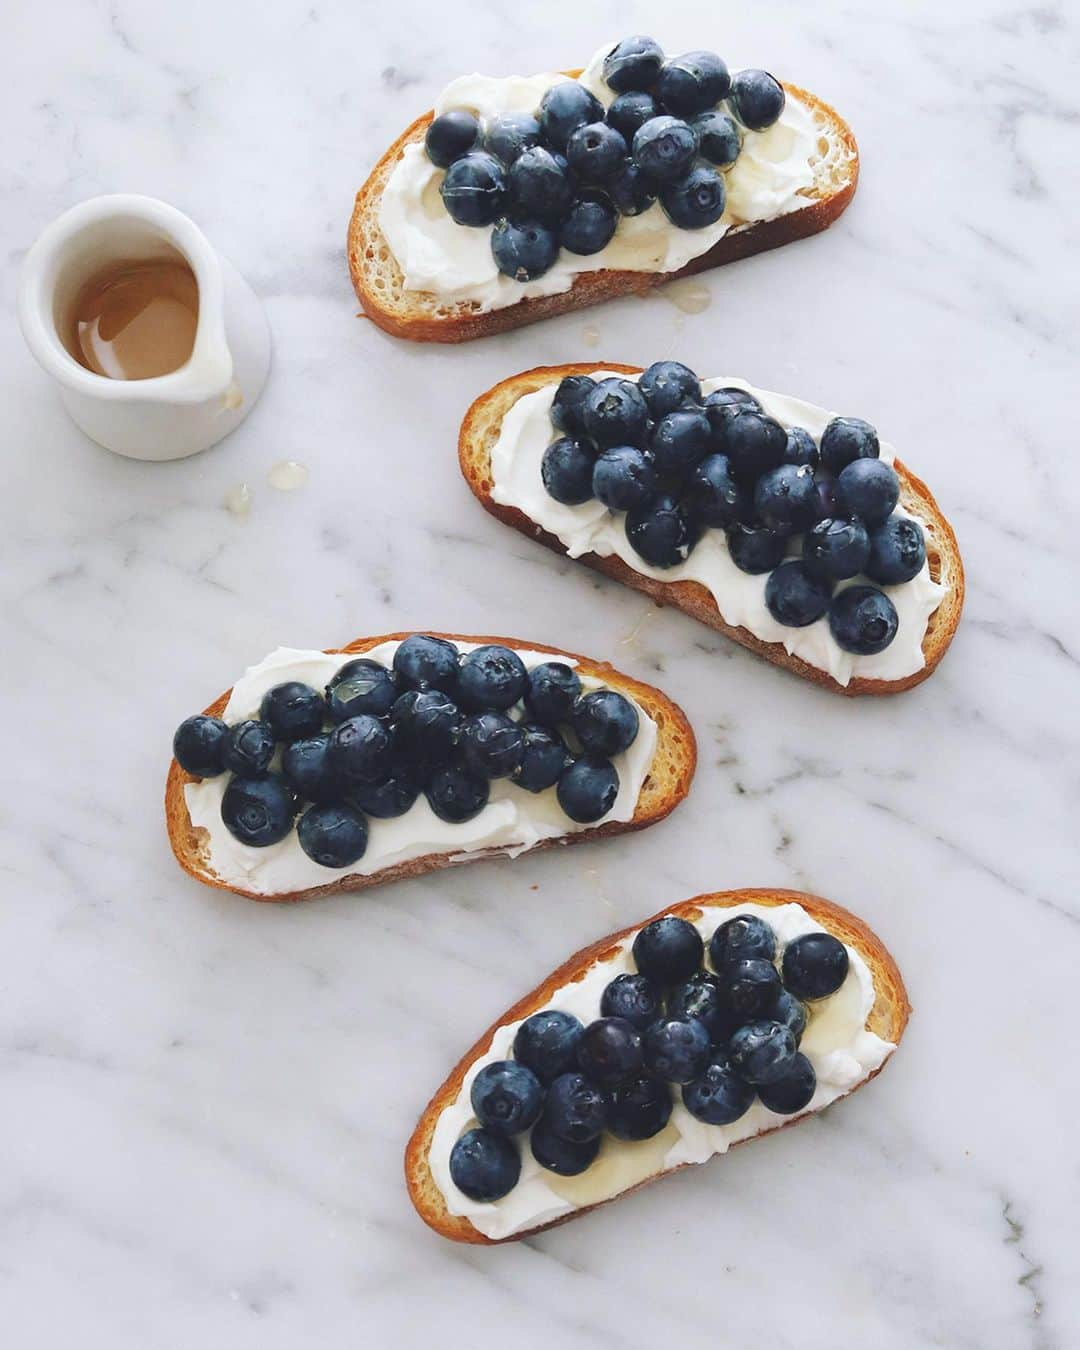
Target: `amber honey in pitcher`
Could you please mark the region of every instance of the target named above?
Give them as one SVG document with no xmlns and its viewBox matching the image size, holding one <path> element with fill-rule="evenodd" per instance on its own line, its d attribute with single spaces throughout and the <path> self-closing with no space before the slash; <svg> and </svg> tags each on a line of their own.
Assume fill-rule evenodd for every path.
<svg viewBox="0 0 1080 1350">
<path fill-rule="evenodd" d="M 97 374 L 115 380 L 141 380 L 169 374 L 184 365 L 191 357 L 197 329 L 199 306 L 198 284 L 191 268 L 182 258 L 163 258 L 114 262 L 90 276 L 80 287 L 71 306 L 65 345 L 80 365 Z"/>
</svg>

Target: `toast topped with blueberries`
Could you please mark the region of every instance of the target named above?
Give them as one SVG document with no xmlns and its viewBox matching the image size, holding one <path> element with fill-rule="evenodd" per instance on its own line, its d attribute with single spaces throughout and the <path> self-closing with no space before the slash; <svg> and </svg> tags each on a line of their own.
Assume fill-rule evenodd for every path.
<svg viewBox="0 0 1080 1350">
<path fill-rule="evenodd" d="M 180 866 L 199 881 L 254 899 L 284 901 L 350 891 L 464 862 L 643 829 L 663 819 L 687 794 L 696 764 L 695 737 L 681 709 L 660 691 L 588 658 L 516 639 L 397 633 L 362 639 L 330 652 L 280 648 L 244 674 L 234 687 L 176 729 L 164 807 L 170 842 Z"/>
<path fill-rule="evenodd" d="M 602 362 L 537 368 L 511 377 L 475 399 L 458 436 L 460 468 L 473 494 L 493 516 L 551 548 L 686 613 L 790 671 L 847 695 L 896 693 L 922 682 L 937 668 L 957 629 L 964 596 L 963 567 L 954 532 L 931 494 L 869 423 L 726 377 L 704 381 L 682 363 L 661 360 L 647 369 Z"/>
<path fill-rule="evenodd" d="M 584 70 L 525 77 L 466 76 L 454 81 L 384 154 L 357 195 L 347 245 L 351 277 L 364 314 L 388 333 L 420 341 L 458 342 L 493 334 L 712 268 L 814 234 L 831 224 L 852 200 L 858 177 L 858 148 L 847 124 L 819 98 L 760 69 L 729 70 L 722 58 L 706 50 L 668 57 L 652 38 L 636 36 L 602 46 Z"/>
</svg>

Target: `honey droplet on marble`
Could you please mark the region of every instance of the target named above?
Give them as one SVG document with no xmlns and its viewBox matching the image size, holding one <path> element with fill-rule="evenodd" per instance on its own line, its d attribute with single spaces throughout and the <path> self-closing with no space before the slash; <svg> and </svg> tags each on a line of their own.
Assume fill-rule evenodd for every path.
<svg viewBox="0 0 1080 1350">
<path fill-rule="evenodd" d="M 711 305 L 711 291 L 702 283 L 692 279 L 685 279 L 672 282 L 659 288 L 657 293 L 685 314 L 699 314 Z"/>
<path fill-rule="evenodd" d="M 599 345 L 601 335 L 599 329 L 594 325 L 588 325 L 583 329 L 582 336 L 583 344 L 589 347 L 595 347 Z"/>
<path fill-rule="evenodd" d="M 240 519 L 246 519 L 251 510 L 252 498 L 251 490 L 246 482 L 239 482 L 230 487 L 227 491 L 223 500 L 224 508 L 232 515 Z"/>
<path fill-rule="evenodd" d="M 271 468 L 268 474 L 267 480 L 270 486 L 279 491 L 286 492 L 297 490 L 305 485 L 309 476 L 309 470 L 305 465 L 295 460 L 288 459 L 280 461 Z"/>
</svg>

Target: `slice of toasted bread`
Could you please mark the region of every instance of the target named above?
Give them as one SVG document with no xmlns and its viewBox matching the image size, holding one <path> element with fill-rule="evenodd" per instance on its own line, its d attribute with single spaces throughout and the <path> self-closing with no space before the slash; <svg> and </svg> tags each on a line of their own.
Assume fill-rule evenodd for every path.
<svg viewBox="0 0 1080 1350">
<path fill-rule="evenodd" d="M 434 112 L 423 113 L 386 151 L 357 195 L 348 231 L 347 249 L 351 278 L 364 314 L 387 333 L 417 341 L 455 343 L 491 335 L 628 294 L 644 293 L 656 286 L 801 239 L 825 229 L 845 210 L 855 192 L 859 167 L 858 148 L 850 128 L 833 109 L 811 93 L 785 83 L 786 93 L 808 107 L 819 133 L 818 152 L 813 162 L 814 186 L 806 194 L 806 205 L 776 218 L 732 228 L 713 247 L 677 271 L 662 273 L 621 270 L 604 270 L 580 274 L 567 292 L 525 299 L 513 305 L 484 312 L 473 303 L 443 303 L 435 293 L 405 290 L 403 275 L 379 225 L 379 208 L 383 190 L 406 145 L 423 139 Z M 565 72 L 573 78 L 582 73 L 577 70 Z"/>
<path fill-rule="evenodd" d="M 670 605 L 731 638 L 767 660 L 809 680 L 848 695 L 899 693 L 920 683 L 933 673 L 950 643 L 958 625 L 964 597 L 964 572 L 954 532 L 926 485 L 898 459 L 893 463 L 901 482 L 900 505 L 931 527 L 927 537 L 927 554 L 931 577 L 947 589 L 941 604 L 930 617 L 922 646 L 925 663 L 922 669 L 895 681 L 856 677 L 843 686 L 828 673 L 787 652 L 781 643 L 764 642 L 745 629 L 726 623 L 712 594 L 704 585 L 694 581 L 667 582 L 638 572 L 616 555 L 584 554 L 576 560 L 651 597 L 659 606 Z M 508 378 L 479 396 L 469 408 L 459 433 L 459 459 L 462 472 L 474 495 L 491 515 L 558 553 L 567 553 L 563 543 L 516 508 L 494 502 L 491 456 L 507 412 L 523 396 L 572 374 L 592 374 L 600 370 L 639 375 L 641 367 L 595 361 L 534 369 Z"/>
<path fill-rule="evenodd" d="M 687 795 L 697 761 L 696 740 L 683 710 L 658 689 L 635 680 L 607 664 L 536 642 L 504 637 L 425 632 L 454 641 L 476 644 L 494 643 L 575 660 L 577 670 L 632 698 L 657 724 L 657 741 L 652 764 L 643 784 L 633 817 L 627 822 L 615 821 L 541 841 L 528 851 L 559 844 L 577 843 L 643 829 L 665 818 Z M 165 795 L 165 816 L 170 843 L 179 865 L 198 881 L 256 900 L 282 902 L 314 898 L 420 875 L 461 862 L 505 856 L 505 847 L 477 850 L 466 857 L 449 852 L 421 856 L 364 876 L 327 874 L 331 879 L 325 884 L 286 893 L 262 894 L 224 880 L 215 873 L 209 852 L 207 832 L 193 825 L 184 796 L 184 784 L 197 780 L 172 759 L 168 772 Z M 356 639 L 344 647 L 330 651 L 358 656 L 385 642 L 404 640 L 408 631 Z M 229 689 L 203 711 L 208 715 L 221 716 L 228 702 Z"/>
<path fill-rule="evenodd" d="M 519 1240 L 583 1215 L 609 1201 L 583 1207 L 544 1224 L 498 1239 L 489 1238 L 472 1225 L 467 1217 L 450 1214 L 428 1162 L 435 1127 L 442 1112 L 457 1100 L 471 1065 L 487 1052 L 493 1035 L 502 1026 L 522 1020 L 547 1005 L 557 990 L 583 977 L 590 967 L 617 957 L 622 943 L 652 919 L 647 919 L 578 951 L 538 986 L 502 1015 L 463 1056 L 424 1110 L 405 1152 L 405 1175 L 410 1196 L 421 1218 L 441 1236 L 464 1243 L 490 1245 Z M 748 889 L 704 894 L 661 910 L 654 918 L 669 914 L 695 921 L 706 907 L 752 904 L 769 907 L 795 903 L 803 907 L 812 919 L 860 954 L 871 973 L 876 997 L 865 1024 L 866 1029 L 894 1045 L 899 1044 L 911 1011 L 901 974 L 888 950 L 874 932 L 858 917 L 826 899 L 798 892 L 766 889 Z M 798 1123 L 815 1112 L 808 1112 L 739 1142 L 744 1143 Z M 664 1175 L 694 1164 L 685 1163 L 658 1173 L 619 1194 L 624 1196 Z M 880 1066 L 852 1090 L 877 1076 Z"/>
</svg>

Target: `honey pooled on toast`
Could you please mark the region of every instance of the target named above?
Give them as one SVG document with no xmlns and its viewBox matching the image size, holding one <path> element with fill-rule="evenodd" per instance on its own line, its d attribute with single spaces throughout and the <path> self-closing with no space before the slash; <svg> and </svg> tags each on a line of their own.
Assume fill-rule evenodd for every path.
<svg viewBox="0 0 1080 1350">
<path fill-rule="evenodd" d="M 198 285 L 192 269 L 182 258 L 164 258 L 115 262 L 92 274 L 76 292 L 66 327 L 65 344 L 73 358 L 91 372 L 114 380 L 141 380 L 169 374 L 183 366 L 192 355 L 198 323 L 199 303 Z"/>
</svg>

